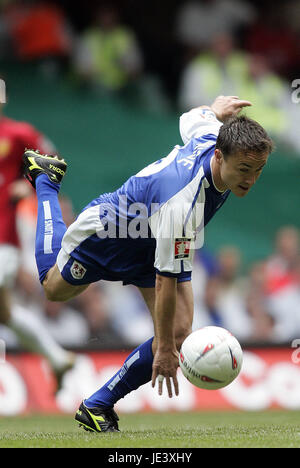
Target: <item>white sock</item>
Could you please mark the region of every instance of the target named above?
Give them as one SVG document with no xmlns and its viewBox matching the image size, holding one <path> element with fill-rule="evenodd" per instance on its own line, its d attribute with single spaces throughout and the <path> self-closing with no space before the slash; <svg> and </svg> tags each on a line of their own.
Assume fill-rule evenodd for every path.
<svg viewBox="0 0 300 468">
<path fill-rule="evenodd" d="M 39 318 L 30 313 L 24 308 L 18 305 L 19 306 L 13 306 L 11 310 L 11 317 L 7 325 L 14 331 L 22 345 L 28 350 L 42 355 L 47 359 L 54 370 L 59 370 L 66 366 L 70 361 L 69 353 L 60 346 L 53 338 L 42 324 Z"/>
</svg>

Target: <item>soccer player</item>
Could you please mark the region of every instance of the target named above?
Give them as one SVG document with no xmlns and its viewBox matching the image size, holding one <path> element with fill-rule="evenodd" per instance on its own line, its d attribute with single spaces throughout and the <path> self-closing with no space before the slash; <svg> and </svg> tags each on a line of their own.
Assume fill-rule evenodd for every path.
<svg viewBox="0 0 300 468">
<path fill-rule="evenodd" d="M 74 365 L 74 355 L 61 348 L 53 339 L 38 320 L 29 315 L 24 315 L 11 306 L 11 291 L 19 268 L 20 246 L 16 224 L 17 202 L 31 194 L 33 189 L 22 176 L 22 158 L 24 151 L 27 147 L 35 148 L 45 152 L 54 150 L 52 144 L 38 131 L 30 124 L 13 120 L 4 116 L 2 103 L 0 107 L 0 232 L 0 322 L 12 329 L 24 347 L 28 350 L 40 353 L 47 359 L 56 376 L 59 386 L 64 373 Z"/>
<path fill-rule="evenodd" d="M 137 348 L 129 355 L 121 369 L 102 387 L 82 403 L 74 418 L 87 430 L 99 432 L 118 431 L 118 418 L 113 408 L 118 400 L 152 379 L 152 387 L 158 380 L 158 393 L 162 394 L 163 383 L 165 379 L 169 398 L 178 393 L 177 369 L 178 365 L 178 352 L 184 339 L 191 331 L 193 312 L 193 296 L 191 284 L 192 261 L 195 248 L 201 247 L 203 240 L 203 228 L 226 201 L 231 192 L 238 197 L 244 197 L 258 179 L 273 149 L 273 143 L 263 128 L 256 122 L 242 115 L 238 116 L 240 111 L 251 103 L 234 96 L 219 96 L 212 105 L 199 107 L 183 115 L 180 120 L 180 131 L 184 146 L 176 146 L 168 156 L 150 165 L 131 178 L 117 191 L 99 196 L 84 209 L 77 219 L 67 230 L 62 219 L 57 195 L 67 166 L 64 160 L 30 151 L 24 153 L 24 173 L 36 189 L 39 204 L 36 245 L 36 257 L 40 280 L 49 299 L 55 301 L 67 300 L 79 294 L 92 282 L 102 279 L 114 281 L 122 280 L 124 285 L 133 284 L 139 288 L 151 312 L 154 324 L 155 336 Z"/>
</svg>

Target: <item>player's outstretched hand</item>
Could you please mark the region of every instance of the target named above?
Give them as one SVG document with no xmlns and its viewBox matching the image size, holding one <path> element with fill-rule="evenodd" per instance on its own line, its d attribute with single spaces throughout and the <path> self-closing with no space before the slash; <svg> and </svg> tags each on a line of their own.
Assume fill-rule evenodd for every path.
<svg viewBox="0 0 300 468">
<path fill-rule="evenodd" d="M 236 116 L 244 107 L 247 107 L 252 105 L 250 101 L 245 100 L 241 100 L 238 96 L 218 96 L 214 102 L 211 106 L 211 110 L 215 113 L 216 116 L 219 121 L 224 122 L 229 118 Z"/>
<path fill-rule="evenodd" d="M 179 389 L 177 377 L 178 359 L 178 351 L 169 352 L 165 352 L 157 350 L 155 354 L 153 363 L 152 372 L 152 387 L 155 388 L 156 379 L 158 382 L 158 394 L 162 396 L 163 388 L 163 382 L 165 381 L 166 383 L 168 394 L 170 398 L 173 396 L 172 383 L 173 383 L 175 395 L 177 396 L 179 393 Z"/>
</svg>

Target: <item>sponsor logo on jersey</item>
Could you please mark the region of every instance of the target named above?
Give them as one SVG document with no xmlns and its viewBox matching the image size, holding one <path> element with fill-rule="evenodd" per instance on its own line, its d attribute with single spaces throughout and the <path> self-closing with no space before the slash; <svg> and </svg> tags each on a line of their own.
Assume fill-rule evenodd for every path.
<svg viewBox="0 0 300 468">
<path fill-rule="evenodd" d="M 176 238 L 175 241 L 175 259 L 180 259 L 189 258 L 191 247 L 191 239 L 189 238 Z"/>
</svg>

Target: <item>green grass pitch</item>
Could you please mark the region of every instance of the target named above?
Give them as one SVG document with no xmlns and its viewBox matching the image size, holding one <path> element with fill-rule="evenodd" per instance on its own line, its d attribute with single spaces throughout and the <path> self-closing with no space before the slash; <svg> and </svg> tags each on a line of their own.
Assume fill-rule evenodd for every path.
<svg viewBox="0 0 300 468">
<path fill-rule="evenodd" d="M 0 448 L 203 448 L 300 448 L 300 411 L 270 411 L 249 413 L 239 412 L 208 412 L 147 414 L 121 415 L 120 422 L 121 433 L 105 434 L 88 433 L 79 428 L 70 415 L 31 415 L 22 417 L 0 418 Z"/>
</svg>

